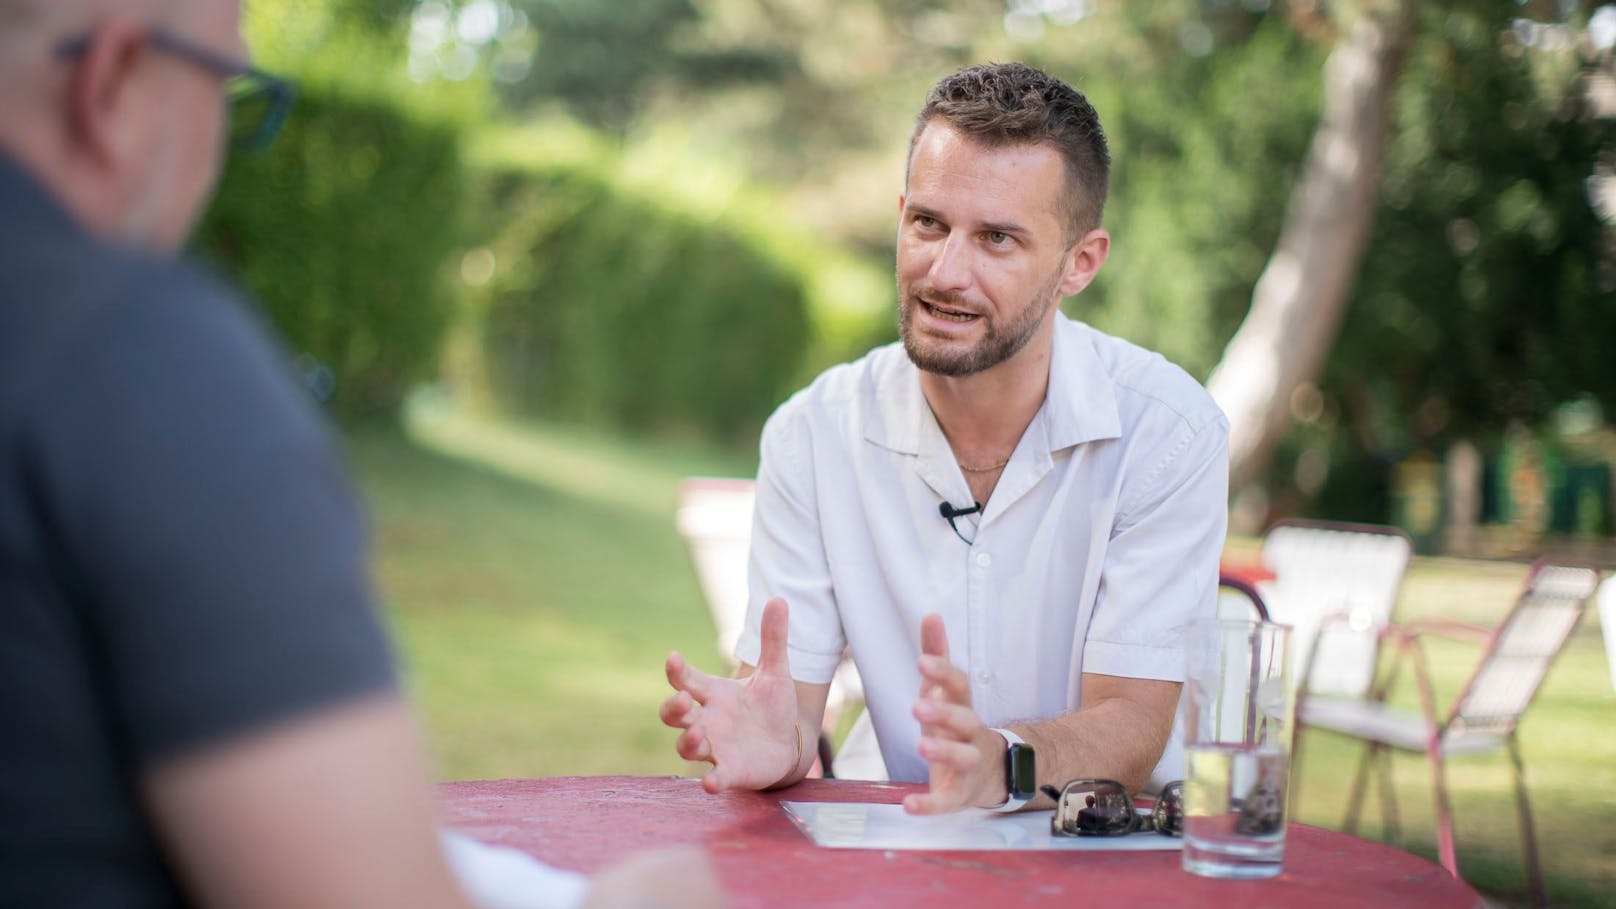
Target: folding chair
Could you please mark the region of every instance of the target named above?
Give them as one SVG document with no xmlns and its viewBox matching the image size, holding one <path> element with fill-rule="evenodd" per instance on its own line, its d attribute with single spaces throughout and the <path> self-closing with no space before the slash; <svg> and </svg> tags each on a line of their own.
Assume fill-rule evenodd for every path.
<svg viewBox="0 0 1616 909">
<path fill-rule="evenodd" d="M 1267 622 L 1270 618 L 1266 604 L 1261 595 L 1254 585 L 1245 579 L 1223 572 L 1219 578 L 1218 605 L 1218 618 L 1255 618 Z"/>
<path fill-rule="evenodd" d="M 1405 572 L 1413 553 L 1409 535 L 1396 528 L 1375 525 L 1289 520 L 1274 525 L 1265 536 L 1259 559 L 1275 577 L 1258 585 L 1273 621 L 1293 626 L 1291 649 L 1292 677 L 1298 684 L 1297 726 L 1307 723 L 1306 697 L 1314 693 L 1357 698 L 1367 694 L 1373 683 L 1378 653 L 1378 632 L 1391 618 Z"/>
<path fill-rule="evenodd" d="M 731 478 L 687 478 L 679 487 L 676 527 L 687 544 L 700 586 L 716 630 L 719 652 L 733 665 L 734 648 L 744 628 L 749 596 L 748 569 L 751 526 L 756 486 L 752 480 Z M 834 677 L 827 703 L 827 723 L 843 708 L 862 705 L 862 686 L 856 670 L 850 660 L 844 660 Z M 821 768 L 826 777 L 832 776 L 832 751 L 828 735 L 822 730 L 818 746 Z"/>
<path fill-rule="evenodd" d="M 1384 634 L 1399 650 L 1383 681 L 1365 699 L 1312 697 L 1310 725 L 1362 740 L 1366 746 L 1358 767 L 1343 826 L 1354 833 L 1371 764 L 1379 763 L 1384 820 L 1390 833 L 1397 825 L 1387 748 L 1426 754 L 1432 766 L 1440 860 L 1458 878 L 1451 806 L 1445 778 L 1445 761 L 1448 756 L 1478 754 L 1507 748 L 1511 762 L 1523 846 L 1535 905 L 1547 904 L 1516 730 L 1521 716 L 1533 700 L 1547 672 L 1575 628 L 1595 590 L 1599 574 L 1592 568 L 1539 561 L 1532 567 L 1516 605 L 1493 631 L 1444 619 L 1389 626 Z M 1445 719 L 1439 719 L 1421 638 L 1429 634 L 1485 642 L 1481 659 Z M 1392 707 L 1384 702 L 1404 662 L 1412 666 L 1421 706 L 1418 713 Z"/>
<path fill-rule="evenodd" d="M 1598 594 L 1598 615 L 1607 658 L 1607 662 L 1613 688 L 1616 688 L 1616 575 L 1602 582 Z"/>
<path fill-rule="evenodd" d="M 689 478 L 679 488 L 675 527 L 687 544 L 700 587 L 716 631 L 718 649 L 726 660 L 733 660 L 734 647 L 743 629 L 748 600 L 748 560 L 755 485 L 752 480 L 719 478 Z"/>
</svg>

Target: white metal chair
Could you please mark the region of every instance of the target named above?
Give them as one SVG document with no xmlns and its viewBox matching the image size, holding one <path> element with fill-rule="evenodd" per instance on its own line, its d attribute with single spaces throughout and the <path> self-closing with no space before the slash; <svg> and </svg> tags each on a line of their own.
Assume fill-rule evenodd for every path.
<svg viewBox="0 0 1616 909">
<path fill-rule="evenodd" d="M 1257 582 L 1272 621 L 1292 626 L 1289 676 L 1296 687 L 1290 804 L 1293 815 L 1299 810 L 1302 730 L 1314 720 L 1313 695 L 1356 699 L 1370 695 L 1379 655 L 1380 632 L 1391 620 L 1403 578 L 1412 556 L 1412 541 L 1402 530 L 1385 526 L 1287 519 L 1274 525 L 1265 536 L 1259 559 L 1273 578 Z"/>
<path fill-rule="evenodd" d="M 1616 576 L 1607 579 L 1601 584 L 1598 595 L 1598 614 L 1613 688 L 1616 688 Z"/>
<path fill-rule="evenodd" d="M 1257 584 L 1273 621 L 1291 626 L 1292 677 L 1298 686 L 1297 726 L 1308 723 L 1306 698 L 1314 693 L 1356 698 L 1366 695 L 1373 684 L 1379 645 L 1378 629 L 1390 622 L 1404 575 L 1413 553 L 1409 535 L 1396 528 L 1372 525 L 1290 520 L 1278 523 L 1265 535 L 1260 558 L 1275 578 Z"/>
<path fill-rule="evenodd" d="M 700 587 L 715 627 L 719 651 L 733 665 L 734 647 L 744 627 L 749 598 L 748 567 L 751 529 L 755 495 L 755 482 L 746 478 L 688 478 L 680 486 L 675 523 L 689 550 Z M 858 778 L 884 778 L 884 765 L 877 750 L 872 763 L 867 753 L 875 748 L 873 730 L 868 730 L 868 717 L 858 718 L 839 755 L 845 773 L 860 772 Z M 827 703 L 827 722 L 832 722 L 842 709 L 863 709 L 862 684 L 852 662 L 844 659 L 833 680 Z M 822 770 L 830 777 L 832 769 L 832 756 L 828 736 L 822 733 L 819 746 Z"/>
<path fill-rule="evenodd" d="M 734 647 L 743 629 L 748 599 L 748 579 L 747 570 L 754 499 L 754 482 L 743 479 L 711 478 L 689 478 L 680 485 L 675 525 L 688 547 L 697 578 L 716 631 L 718 648 L 725 660 L 733 660 Z"/>
<path fill-rule="evenodd" d="M 1515 606 L 1494 630 L 1445 620 L 1433 620 L 1388 627 L 1383 636 L 1398 648 L 1397 658 L 1369 696 L 1362 698 L 1313 697 L 1310 725 L 1361 740 L 1365 743 L 1344 821 L 1346 832 L 1354 832 L 1371 765 L 1379 763 L 1384 820 L 1393 840 L 1398 839 L 1394 791 L 1391 786 L 1388 748 L 1425 754 L 1432 764 L 1439 854 L 1443 866 L 1458 877 L 1451 807 L 1444 774 L 1447 756 L 1479 754 L 1506 748 L 1511 761 L 1522 840 L 1535 906 L 1547 904 L 1523 768 L 1516 735 L 1519 720 L 1535 696 L 1554 659 L 1573 632 L 1595 590 L 1599 574 L 1591 568 L 1540 561 L 1533 566 Z M 1482 658 L 1445 718 L 1439 718 L 1421 639 L 1428 634 L 1485 642 Z M 1404 662 L 1412 666 L 1421 706 L 1418 713 L 1389 706 L 1385 700 Z"/>
</svg>

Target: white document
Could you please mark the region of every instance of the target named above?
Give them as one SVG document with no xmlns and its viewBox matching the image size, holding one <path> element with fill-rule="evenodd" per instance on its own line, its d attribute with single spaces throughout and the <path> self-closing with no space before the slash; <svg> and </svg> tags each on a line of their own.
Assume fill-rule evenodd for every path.
<svg viewBox="0 0 1616 909">
<path fill-rule="evenodd" d="M 1009 815 L 975 809 L 942 815 L 914 816 L 906 814 L 900 804 L 822 803 L 783 801 L 788 817 L 818 846 L 828 848 L 897 850 L 1118 850 L 1137 851 L 1180 850 L 1182 840 L 1150 832 L 1114 837 L 1069 837 L 1052 835 L 1050 824 L 1053 811 L 1018 812 Z"/>
<path fill-rule="evenodd" d="M 518 849 L 485 843 L 451 830 L 440 830 L 440 838 L 445 858 L 466 894 L 479 909 L 578 909 L 588 895 L 591 884 L 583 875 L 550 867 Z"/>
</svg>

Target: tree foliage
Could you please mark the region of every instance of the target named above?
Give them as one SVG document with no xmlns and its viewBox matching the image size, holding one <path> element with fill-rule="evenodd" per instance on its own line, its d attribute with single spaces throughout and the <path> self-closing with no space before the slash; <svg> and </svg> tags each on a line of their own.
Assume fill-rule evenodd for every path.
<svg viewBox="0 0 1616 909">
<path fill-rule="evenodd" d="M 360 420 L 390 417 L 413 384 L 432 377 L 455 302 L 444 268 L 464 241 L 463 200 L 468 180 L 462 161 L 462 130 L 479 111 L 475 91 L 419 89 L 404 81 L 400 45 L 400 3 L 371 0 L 358 5 L 301 0 L 278 8 L 249 7 L 247 29 L 260 65 L 295 79 L 300 97 L 279 136 L 267 150 L 232 153 L 196 239 L 198 249 L 247 287 L 297 355 L 314 391 L 341 417 Z"/>
<path fill-rule="evenodd" d="M 1320 506 L 1333 510 L 1380 506 L 1366 517 L 1386 518 L 1384 489 L 1387 466 L 1413 450 L 1441 451 L 1460 438 L 1496 446 L 1509 425 L 1543 426 L 1556 406 L 1589 396 L 1616 413 L 1616 372 L 1610 369 L 1616 302 L 1611 227 L 1589 199 L 1596 165 L 1612 151 L 1612 119 L 1590 107 L 1586 78 L 1597 73 L 1597 61 L 1568 48 L 1558 54 L 1535 51 L 1519 42 L 1530 25 L 1509 21 L 1509 10 L 1480 4 L 1426 8 L 1420 36 L 1397 101 L 1398 121 L 1389 148 L 1381 211 L 1357 287 L 1315 406 L 1307 407 L 1291 449 L 1328 451 L 1332 470 Z"/>
<path fill-rule="evenodd" d="M 799 272 L 774 258 L 735 224 L 712 220 L 615 184 L 608 166 L 538 161 L 510 161 L 490 172 L 480 210 L 499 228 L 486 254 L 499 265 L 489 286 L 482 333 L 490 381 L 499 401 L 518 410 L 547 417 L 644 429 L 698 427 L 722 439 L 753 438 L 770 410 L 786 395 L 811 344 L 804 283 Z"/>
<path fill-rule="evenodd" d="M 715 40 L 701 33 L 704 17 L 694 0 L 616 0 L 610 4 L 591 0 L 518 0 L 517 4 L 537 33 L 529 76 L 504 88 L 508 100 L 521 107 L 556 99 L 586 123 L 617 132 L 631 124 L 652 99 L 671 94 L 698 94 L 718 87 L 760 81 L 778 84 L 794 62 L 784 49 L 771 44 Z"/>
</svg>

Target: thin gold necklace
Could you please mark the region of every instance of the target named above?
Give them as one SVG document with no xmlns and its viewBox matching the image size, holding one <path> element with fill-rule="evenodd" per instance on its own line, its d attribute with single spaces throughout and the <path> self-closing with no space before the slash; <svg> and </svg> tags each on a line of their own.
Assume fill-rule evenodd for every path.
<svg viewBox="0 0 1616 909">
<path fill-rule="evenodd" d="M 984 473 L 998 470 L 1007 465 L 1010 459 L 1008 457 L 992 465 L 982 466 L 974 466 L 968 465 L 961 461 L 957 461 L 958 466 L 964 471 L 970 473 Z"/>
</svg>

